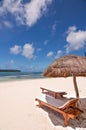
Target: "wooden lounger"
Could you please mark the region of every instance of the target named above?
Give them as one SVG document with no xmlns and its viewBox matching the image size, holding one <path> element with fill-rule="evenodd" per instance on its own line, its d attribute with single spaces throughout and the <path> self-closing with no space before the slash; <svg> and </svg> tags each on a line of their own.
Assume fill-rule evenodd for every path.
<svg viewBox="0 0 86 130">
<path fill-rule="evenodd" d="M 83 111 L 76 107 L 76 106 L 78 99 L 73 99 L 67 102 L 61 107 L 57 107 L 43 101 L 37 98 L 34 100 L 38 101 L 39 104 L 37 105 L 40 107 L 45 106 L 53 110 L 62 114 L 64 118 L 65 122 L 64 123 L 66 127 L 68 124 L 68 122 L 70 118 L 73 119 L 79 116 Z"/>
<path fill-rule="evenodd" d="M 64 98 L 64 95 L 68 94 L 65 92 L 57 92 L 47 89 L 40 87 L 41 90 L 42 88 L 42 93 L 45 94 L 52 96 L 55 98 Z"/>
</svg>

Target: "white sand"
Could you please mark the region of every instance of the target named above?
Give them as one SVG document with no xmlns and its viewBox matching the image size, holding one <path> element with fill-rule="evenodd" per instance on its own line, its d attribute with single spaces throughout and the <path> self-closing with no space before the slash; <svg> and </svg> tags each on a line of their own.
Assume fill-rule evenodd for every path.
<svg viewBox="0 0 86 130">
<path fill-rule="evenodd" d="M 83 117 L 80 117 L 79 120 L 77 119 L 74 120 L 70 119 L 68 127 L 64 127 L 64 118 L 58 113 L 52 111 L 48 109 L 43 109 L 36 106 L 37 102 L 36 103 L 35 98 L 40 96 L 44 94 L 41 94 L 40 86 L 41 87 L 42 87 L 57 91 L 64 91 L 68 92 L 67 97 L 75 97 L 75 93 L 73 83 L 72 78 L 56 78 L 42 79 L 28 80 L 16 81 L 0 82 L 0 130 L 86 130 L 86 78 L 82 77 L 81 78 L 77 78 L 77 81 L 81 99 L 82 103 L 82 107 L 84 111 Z"/>
</svg>

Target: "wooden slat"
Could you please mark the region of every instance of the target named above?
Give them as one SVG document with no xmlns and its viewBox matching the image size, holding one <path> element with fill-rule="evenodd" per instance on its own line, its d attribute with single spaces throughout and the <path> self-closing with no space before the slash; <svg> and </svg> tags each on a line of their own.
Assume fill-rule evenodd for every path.
<svg viewBox="0 0 86 130">
<path fill-rule="evenodd" d="M 49 95 L 55 98 L 64 98 L 64 95 L 68 94 L 65 92 L 57 92 L 44 88 L 40 87 L 41 90 L 42 88 L 42 93 L 45 94 Z"/>
</svg>

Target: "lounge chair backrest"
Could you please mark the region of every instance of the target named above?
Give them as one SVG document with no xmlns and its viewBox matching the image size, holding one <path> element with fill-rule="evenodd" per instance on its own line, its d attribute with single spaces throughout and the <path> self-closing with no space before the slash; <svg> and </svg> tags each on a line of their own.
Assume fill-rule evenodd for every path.
<svg viewBox="0 0 86 130">
<path fill-rule="evenodd" d="M 66 102 L 63 106 L 59 107 L 61 110 L 66 110 L 70 108 L 75 108 L 77 104 L 77 101 L 80 99 L 77 98 L 75 99 L 71 99 L 71 100 Z"/>
</svg>

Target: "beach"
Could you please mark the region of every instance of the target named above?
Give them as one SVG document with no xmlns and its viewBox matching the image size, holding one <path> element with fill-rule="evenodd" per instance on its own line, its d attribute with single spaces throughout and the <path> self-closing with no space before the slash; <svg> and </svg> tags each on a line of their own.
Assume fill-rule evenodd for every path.
<svg viewBox="0 0 86 130">
<path fill-rule="evenodd" d="M 62 115 L 46 108 L 41 108 L 37 107 L 38 102 L 34 100 L 36 99 L 34 98 L 42 98 L 40 97 L 44 95 L 41 92 L 40 87 L 43 87 L 51 90 L 58 91 L 63 91 L 67 92 L 66 98 L 74 98 L 76 97 L 74 88 L 72 76 L 68 78 L 50 78 L 32 79 L 24 80 L 16 81 L 18 80 L 12 81 L 10 81 L 0 82 L 0 130 L 86 130 L 86 78 L 84 77 L 77 77 L 77 82 L 79 90 L 82 107 L 83 111 L 84 109 L 84 114 L 78 119 L 73 119 L 75 120 L 70 119 L 69 124 L 66 128 L 64 125 L 64 119 Z"/>
</svg>

